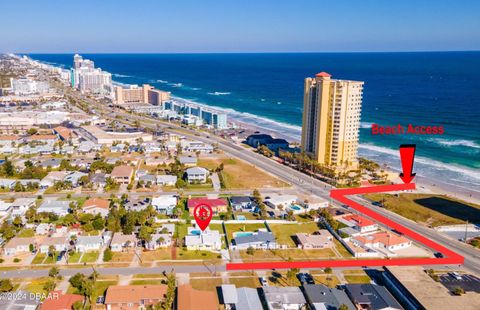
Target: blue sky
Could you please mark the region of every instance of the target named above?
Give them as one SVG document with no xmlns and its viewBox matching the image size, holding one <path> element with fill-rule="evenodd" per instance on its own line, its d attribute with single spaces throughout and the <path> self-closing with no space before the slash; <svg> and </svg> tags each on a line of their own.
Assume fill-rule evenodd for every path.
<svg viewBox="0 0 480 310">
<path fill-rule="evenodd" d="M 460 50 L 480 50 L 480 1 L 410 0 L 399 1 L 367 0 L 346 1 L 302 0 L 236 0 L 192 0 L 170 1 L 124 0 L 76 1 L 54 0 L 17 0 L 1 2 L 0 52 L 176 52 L 282 52 L 389 51 Z"/>
</svg>

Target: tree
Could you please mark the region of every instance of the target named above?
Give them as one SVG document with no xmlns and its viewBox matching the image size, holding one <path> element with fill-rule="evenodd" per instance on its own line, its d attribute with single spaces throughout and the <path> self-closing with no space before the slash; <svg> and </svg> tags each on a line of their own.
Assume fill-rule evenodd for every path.
<svg viewBox="0 0 480 310">
<path fill-rule="evenodd" d="M 54 279 L 50 279 L 44 284 L 43 288 L 46 292 L 50 292 L 54 290 L 56 286 L 55 280 Z"/>
<path fill-rule="evenodd" d="M 293 282 L 296 276 L 299 271 L 299 269 L 297 268 L 292 268 L 288 270 L 286 275 L 287 279 L 291 285 L 292 283 L 293 285 Z"/>
<path fill-rule="evenodd" d="M 93 228 L 96 230 L 103 230 L 105 226 L 105 220 L 101 217 L 96 217 L 92 223 Z"/>
<path fill-rule="evenodd" d="M 76 301 L 72 306 L 73 310 L 82 310 L 83 308 L 83 302 L 81 301 Z"/>
<path fill-rule="evenodd" d="M 247 254 L 253 256 L 255 252 L 255 249 L 253 247 L 249 246 L 246 251 Z"/>
<path fill-rule="evenodd" d="M 109 261 L 113 258 L 113 254 L 110 248 L 108 248 L 104 251 L 103 260 L 104 262 L 108 262 Z"/>
<path fill-rule="evenodd" d="M 146 242 L 150 242 L 152 239 L 152 235 L 150 231 L 150 228 L 144 225 L 140 228 L 138 235 L 140 239 L 145 241 Z"/>
<path fill-rule="evenodd" d="M 339 310 L 349 310 L 349 307 L 345 304 L 341 304 L 339 308 Z"/>
<path fill-rule="evenodd" d="M 328 267 L 324 269 L 324 272 L 327 274 L 331 274 L 333 270 L 331 269 L 333 268 Z"/>
<path fill-rule="evenodd" d="M 453 291 L 453 294 L 459 296 L 465 293 L 464 289 L 462 287 L 458 286 L 456 286 Z"/>
<path fill-rule="evenodd" d="M 27 130 L 27 134 L 31 136 L 37 134 L 38 130 L 35 128 L 31 128 Z"/>
<path fill-rule="evenodd" d="M 55 246 L 51 245 L 50 245 L 48 249 L 48 255 L 52 257 L 55 257 L 56 255 L 56 251 Z"/>
<path fill-rule="evenodd" d="M 0 282 L 0 292 L 8 292 L 12 291 L 14 286 L 13 285 L 10 279 L 1 279 Z"/>
<path fill-rule="evenodd" d="M 9 177 L 14 176 L 15 172 L 15 168 L 12 162 L 7 158 L 5 158 L 5 160 L 3 164 L 2 163 L 2 168 L 4 175 L 9 176 Z"/>
<path fill-rule="evenodd" d="M 59 274 L 59 269 L 56 267 L 52 267 L 49 271 L 49 277 L 54 278 L 56 278 Z"/>
</svg>

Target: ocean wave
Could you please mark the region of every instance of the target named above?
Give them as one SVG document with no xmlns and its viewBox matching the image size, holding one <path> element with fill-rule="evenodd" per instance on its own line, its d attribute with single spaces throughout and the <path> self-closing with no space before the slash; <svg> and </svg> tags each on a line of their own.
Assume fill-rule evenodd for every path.
<svg viewBox="0 0 480 310">
<path fill-rule="evenodd" d="M 473 181 L 480 184 L 480 170 L 476 170 L 463 167 L 453 164 L 446 163 L 420 156 L 415 156 L 415 164 L 420 164 L 421 168 L 433 168 L 439 171 L 443 171 L 447 170 L 454 173 L 459 174 L 460 180 L 463 175 L 464 176 L 468 177 L 470 182 Z M 371 144 L 361 144 L 358 148 L 385 154 L 392 156 L 390 164 L 398 170 L 401 167 L 397 164 L 400 164 L 399 155 L 399 150 L 392 149 Z M 448 179 L 443 181 L 448 182 Z"/>
<path fill-rule="evenodd" d="M 372 127 L 373 123 L 369 122 L 361 122 L 360 124 L 360 128 L 365 129 L 370 129 Z"/>
<path fill-rule="evenodd" d="M 172 87 L 176 87 L 178 88 L 183 87 L 183 83 L 168 83 L 168 85 L 170 85 Z"/>
<path fill-rule="evenodd" d="M 116 73 L 111 74 L 115 77 L 123 78 L 130 77 L 132 76 L 128 75 L 120 74 Z"/>
<path fill-rule="evenodd" d="M 433 139 L 429 139 L 429 141 L 445 146 L 451 147 L 452 146 L 456 146 L 467 147 L 471 148 L 480 149 L 480 145 L 474 141 L 464 139 L 452 140 L 445 139 L 439 138 L 431 138 Z"/>
<path fill-rule="evenodd" d="M 165 80 L 157 79 L 156 82 L 164 84 L 168 84 L 169 82 Z"/>
<path fill-rule="evenodd" d="M 213 92 L 208 92 L 209 95 L 220 96 L 229 95 L 232 93 L 230 92 L 220 92 L 217 91 Z"/>
</svg>

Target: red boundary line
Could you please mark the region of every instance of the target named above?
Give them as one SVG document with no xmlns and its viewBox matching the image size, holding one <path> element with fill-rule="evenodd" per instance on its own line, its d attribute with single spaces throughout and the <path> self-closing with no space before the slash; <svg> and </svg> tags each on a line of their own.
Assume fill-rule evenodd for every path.
<svg viewBox="0 0 480 310">
<path fill-rule="evenodd" d="M 403 258 L 381 259 L 365 259 L 331 260 L 299 261 L 281 261 L 246 263 L 226 263 L 226 270 L 243 270 L 266 269 L 312 268 L 341 267 L 352 267 L 367 266 L 371 267 L 382 266 L 398 266 L 421 265 L 460 264 L 464 263 L 464 257 L 433 241 L 405 227 L 346 197 L 349 195 L 407 190 L 416 189 L 415 183 L 385 185 L 332 190 L 329 195 L 334 199 L 353 208 L 363 214 L 391 228 L 417 242 L 423 244 L 432 249 L 443 254 L 443 258 Z"/>
</svg>

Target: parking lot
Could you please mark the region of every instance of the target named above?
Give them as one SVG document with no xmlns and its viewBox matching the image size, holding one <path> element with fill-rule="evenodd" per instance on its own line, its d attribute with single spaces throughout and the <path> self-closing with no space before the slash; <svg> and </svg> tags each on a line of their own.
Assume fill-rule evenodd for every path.
<svg viewBox="0 0 480 310">
<path fill-rule="evenodd" d="M 449 274 L 445 274 L 440 276 L 440 281 L 448 290 L 453 291 L 457 287 L 461 287 L 466 292 L 470 291 L 473 292 L 480 293 L 480 279 L 475 276 L 467 274 L 462 274 L 461 277 L 463 279 L 456 279 Z"/>
</svg>

